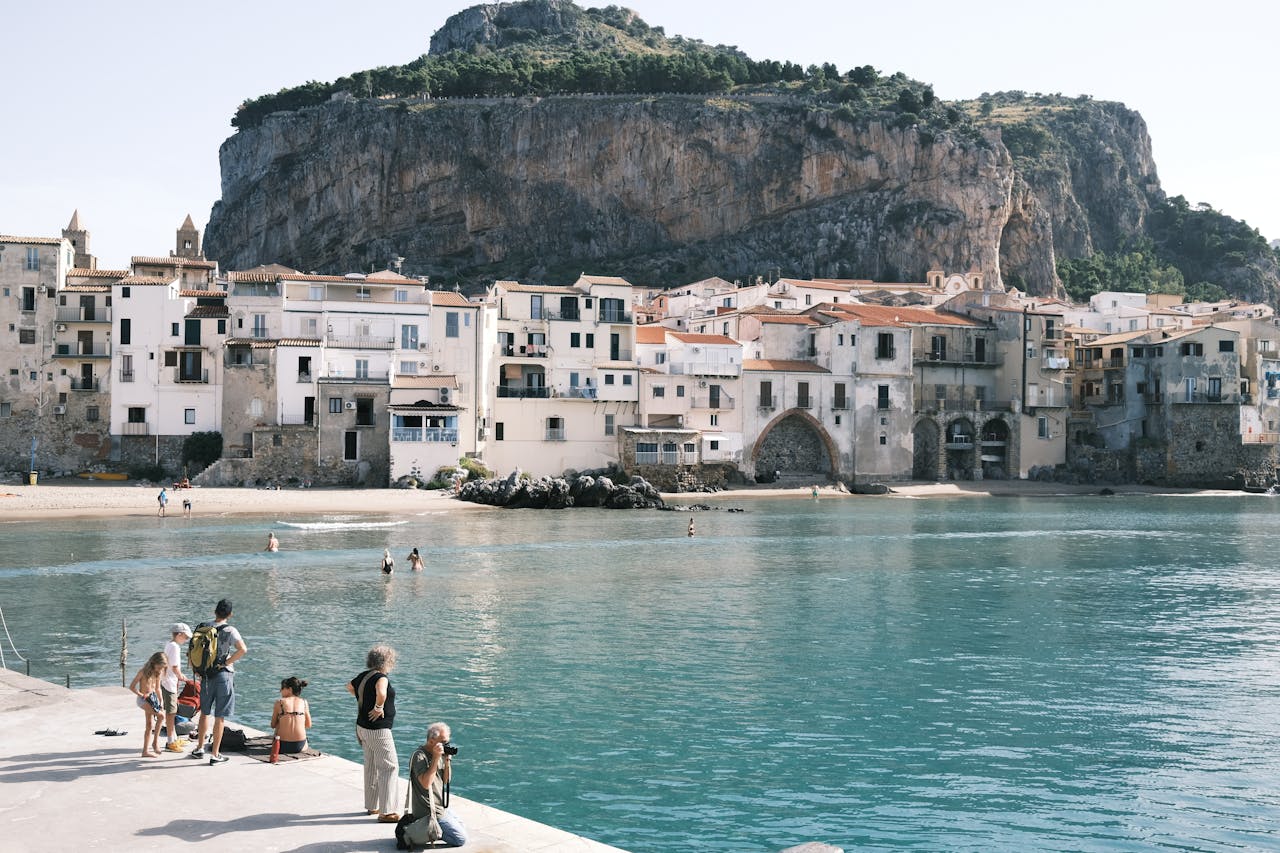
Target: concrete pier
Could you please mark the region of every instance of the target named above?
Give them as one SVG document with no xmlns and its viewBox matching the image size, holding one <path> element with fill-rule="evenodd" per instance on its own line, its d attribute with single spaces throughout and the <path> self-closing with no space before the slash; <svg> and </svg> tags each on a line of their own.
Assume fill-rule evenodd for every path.
<svg viewBox="0 0 1280 853">
<path fill-rule="evenodd" d="M 301 851 L 308 853 L 395 850 L 394 825 L 380 823 L 363 811 L 362 766 L 335 756 L 272 765 L 229 751 L 229 762 L 214 767 L 181 753 L 141 759 L 143 719 L 130 692 L 117 686 L 72 690 L 0 669 L 0 849 L 29 851 L 98 850 L 187 850 L 196 845 L 208 850 Z M 554 853 L 558 851 L 605 853 L 618 849 L 456 796 L 450 806 L 464 821 L 469 835 L 465 853 Z M 129 731 L 124 737 L 105 737 L 93 733 L 106 728 Z"/>
</svg>

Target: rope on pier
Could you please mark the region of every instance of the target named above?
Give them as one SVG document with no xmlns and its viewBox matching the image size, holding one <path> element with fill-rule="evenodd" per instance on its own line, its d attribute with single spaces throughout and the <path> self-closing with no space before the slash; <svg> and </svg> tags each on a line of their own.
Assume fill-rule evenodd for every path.
<svg viewBox="0 0 1280 853">
<path fill-rule="evenodd" d="M 7 623 L 4 618 L 2 606 L 0 609 L 0 626 L 3 626 L 5 636 L 14 655 L 23 662 L 27 662 L 27 659 L 18 652 L 7 627 Z M 5 661 L 3 645 L 0 643 L 0 668 L 8 668 Z"/>
</svg>

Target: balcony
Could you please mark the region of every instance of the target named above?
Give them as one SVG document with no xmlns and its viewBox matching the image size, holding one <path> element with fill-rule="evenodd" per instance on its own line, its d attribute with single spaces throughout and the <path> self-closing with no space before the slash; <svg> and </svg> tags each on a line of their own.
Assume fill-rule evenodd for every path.
<svg viewBox="0 0 1280 853">
<path fill-rule="evenodd" d="M 81 358 L 88 357 L 99 358 L 108 357 L 110 353 L 109 344 L 104 342 L 100 343 L 75 342 L 73 343 L 57 343 L 55 350 L 55 357 L 68 358 Z"/>
<path fill-rule="evenodd" d="M 801 396 L 796 399 L 795 407 L 802 409 L 809 409 L 813 408 L 813 398 L 809 396 Z"/>
<path fill-rule="evenodd" d="M 614 311 L 602 310 L 597 317 L 597 323 L 620 324 L 631 325 L 633 321 L 632 314 L 622 311 Z"/>
<path fill-rule="evenodd" d="M 1058 370 L 1069 369 L 1071 365 L 1070 360 L 1064 357 L 1051 357 L 1044 358 L 1043 363 L 1044 369 Z"/>
<path fill-rule="evenodd" d="M 573 399 L 587 399 L 594 400 L 598 398 L 597 391 L 598 389 L 594 387 L 571 387 L 563 392 L 557 392 L 557 396 Z"/>
<path fill-rule="evenodd" d="M 670 373 L 676 375 L 693 375 L 727 377 L 735 377 L 741 374 L 741 364 L 709 361 L 685 361 L 683 362 L 671 362 L 670 367 Z"/>
<path fill-rule="evenodd" d="M 367 371 L 349 376 L 340 371 L 333 374 L 323 375 L 318 378 L 320 383 L 341 384 L 386 384 L 389 380 L 389 371 Z"/>
<path fill-rule="evenodd" d="M 311 374 L 307 373 L 300 373 L 297 378 L 297 382 L 300 384 L 312 384 L 312 378 Z"/>
<path fill-rule="evenodd" d="M 565 311 L 548 311 L 542 311 L 544 318 L 548 320 L 567 321 L 581 321 L 581 314 L 579 310 Z"/>
<path fill-rule="evenodd" d="M 90 308 L 79 306 L 59 306 L 55 313 L 55 320 L 59 323 L 77 323 L 81 322 L 104 323 L 111 323 L 111 309 L 106 307 Z"/>
<path fill-rule="evenodd" d="M 209 380 L 209 371 L 206 369 L 198 371 L 190 371 L 184 372 L 179 368 L 175 368 L 173 372 L 173 382 L 177 384 L 207 384 Z"/>
<path fill-rule="evenodd" d="M 914 355 L 914 361 L 918 363 L 923 362 L 974 367 L 995 367 L 999 365 L 994 358 L 986 357 L 979 359 L 969 352 L 961 354 L 951 354 L 941 351 L 931 351 L 919 350 Z M 892 358 L 892 354 L 886 357 Z"/>
<path fill-rule="evenodd" d="M 530 358 L 547 358 L 549 351 L 549 347 L 544 344 L 526 344 L 522 345 L 507 345 L 499 347 L 501 357 Z"/>
<path fill-rule="evenodd" d="M 607 357 L 600 359 L 601 361 L 614 362 L 623 362 L 632 363 L 632 354 L 630 350 L 623 349 L 619 349 L 609 353 Z"/>
<path fill-rule="evenodd" d="M 70 387 L 72 391 L 81 391 L 96 392 L 101 390 L 100 378 L 96 377 L 87 380 L 82 377 L 72 377 Z"/>
<path fill-rule="evenodd" d="M 442 428 L 402 428 L 392 429 L 392 441 L 399 442 L 445 442 L 456 443 L 458 439 L 458 429 Z"/>
<path fill-rule="evenodd" d="M 144 436 L 149 435 L 149 425 L 145 422 L 128 422 L 121 424 L 121 435 L 132 436 Z"/>
<path fill-rule="evenodd" d="M 324 341 L 327 346 L 338 348 L 364 350 L 388 350 L 395 349 L 395 338 L 388 336 L 353 335 L 340 335 L 326 334 Z"/>
<path fill-rule="evenodd" d="M 833 400 L 831 407 L 834 410 L 842 411 L 850 409 L 850 400 L 847 398 L 842 398 L 838 397 Z"/>
<path fill-rule="evenodd" d="M 938 398 L 930 400 L 923 400 L 918 403 L 918 407 L 921 411 L 992 412 L 1007 412 L 1012 410 L 1012 402 L 1003 400 L 991 400 L 966 396 Z"/>
<path fill-rule="evenodd" d="M 1240 404 L 1239 395 L 1235 393 L 1224 393 L 1214 394 L 1197 392 L 1190 395 L 1183 393 L 1177 395 L 1171 401 L 1177 404 L 1228 404 L 1233 405 Z"/>
<path fill-rule="evenodd" d="M 965 434 L 955 434 L 951 436 L 948 436 L 945 445 L 945 449 L 950 450 L 970 450 L 974 448 L 973 436 Z"/>
<path fill-rule="evenodd" d="M 529 398 L 550 398 L 552 389 L 548 387 L 532 387 L 499 385 L 497 388 L 497 398 L 503 398 L 522 399 Z"/>
<path fill-rule="evenodd" d="M 545 432 L 545 441 L 565 441 L 565 429 L 561 427 L 559 428 L 547 428 Z"/>
<path fill-rule="evenodd" d="M 776 399 L 770 396 L 760 396 L 758 405 L 760 409 L 773 410 L 776 406 Z"/>
<path fill-rule="evenodd" d="M 735 400 L 726 394 L 722 393 L 717 396 L 694 396 L 691 401 L 691 407 L 695 409 L 732 410 L 735 408 Z"/>
</svg>

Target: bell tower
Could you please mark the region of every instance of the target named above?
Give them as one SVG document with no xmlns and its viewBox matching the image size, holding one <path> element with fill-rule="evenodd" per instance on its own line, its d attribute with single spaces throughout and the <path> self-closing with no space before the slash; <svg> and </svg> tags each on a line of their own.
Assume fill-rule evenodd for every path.
<svg viewBox="0 0 1280 853">
<path fill-rule="evenodd" d="M 200 232 L 194 225 L 189 213 L 176 234 L 176 248 L 173 254 L 177 257 L 195 259 L 203 259 L 200 244 Z"/>
<path fill-rule="evenodd" d="M 80 222 L 77 208 L 74 213 L 67 227 L 63 229 L 62 236 L 71 243 L 75 252 L 74 267 L 84 269 L 96 269 L 96 259 L 90 252 L 90 234 L 88 230 L 83 228 Z"/>
</svg>

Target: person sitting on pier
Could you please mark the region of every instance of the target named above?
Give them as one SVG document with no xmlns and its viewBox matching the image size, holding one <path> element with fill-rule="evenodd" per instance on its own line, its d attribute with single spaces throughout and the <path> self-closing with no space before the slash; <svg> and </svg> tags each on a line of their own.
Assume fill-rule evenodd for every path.
<svg viewBox="0 0 1280 853">
<path fill-rule="evenodd" d="M 302 752 L 307 746 L 306 729 L 311 727 L 312 723 L 308 702 L 300 696 L 302 689 L 309 683 L 296 677 L 290 677 L 281 681 L 280 698 L 275 701 L 271 722 L 271 726 L 280 740 L 280 754 L 296 754 Z"/>
</svg>

